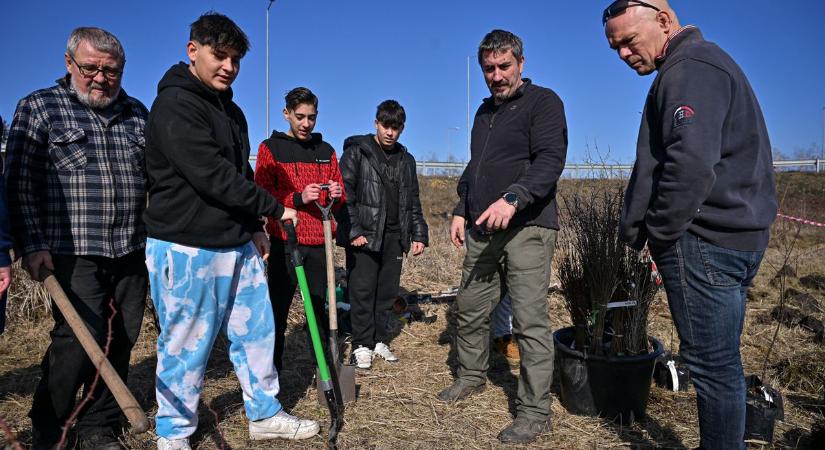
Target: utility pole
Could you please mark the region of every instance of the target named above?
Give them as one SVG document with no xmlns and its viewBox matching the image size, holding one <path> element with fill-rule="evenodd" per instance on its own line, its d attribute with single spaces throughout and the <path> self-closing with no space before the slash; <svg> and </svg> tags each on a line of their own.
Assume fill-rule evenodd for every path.
<svg viewBox="0 0 825 450">
<path fill-rule="evenodd" d="M 270 95 L 270 77 L 269 79 L 270 66 L 269 30 L 270 26 L 269 12 L 271 6 L 275 0 L 269 0 L 266 10 L 266 72 L 265 105 L 266 127 L 264 135 L 263 135 L 265 139 L 270 133 L 270 109 L 269 105 Z"/>
<path fill-rule="evenodd" d="M 466 119 L 467 141 L 467 163 L 469 164 L 471 157 L 471 137 L 470 114 L 470 56 L 467 56 L 467 110 Z M 823 110 L 825 111 L 825 107 Z"/>
</svg>

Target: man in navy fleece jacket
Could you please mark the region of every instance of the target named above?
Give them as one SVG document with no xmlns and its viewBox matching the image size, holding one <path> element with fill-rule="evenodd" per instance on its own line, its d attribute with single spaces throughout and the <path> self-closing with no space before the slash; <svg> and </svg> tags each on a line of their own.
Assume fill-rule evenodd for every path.
<svg viewBox="0 0 825 450">
<path fill-rule="evenodd" d="M 657 72 L 647 99 L 637 145 L 637 157 L 627 190 L 621 226 L 622 237 L 637 250 L 647 243 L 663 278 L 671 311 L 680 339 L 680 352 L 690 368 L 697 394 L 701 449 L 744 449 L 745 407 L 746 390 L 739 348 L 745 313 L 746 293 L 762 259 L 777 210 L 770 143 L 760 106 L 746 77 L 734 60 L 716 45 L 704 40 L 699 30 L 692 26 L 681 27 L 675 14 L 665 0 L 633 1 L 617 0 L 604 10 L 603 21 L 609 45 L 639 76 Z"/>
</svg>

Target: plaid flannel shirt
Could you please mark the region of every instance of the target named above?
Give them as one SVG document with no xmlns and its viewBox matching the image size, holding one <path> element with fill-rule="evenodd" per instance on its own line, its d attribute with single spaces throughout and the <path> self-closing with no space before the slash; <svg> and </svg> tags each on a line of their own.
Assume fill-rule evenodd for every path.
<svg viewBox="0 0 825 450">
<path fill-rule="evenodd" d="M 36 91 L 19 101 L 10 129 L 8 138 L 6 180 L 12 235 L 15 242 L 15 255 L 20 256 L 44 249 L 54 254 L 96 256 L 115 258 L 143 248 L 145 244 L 145 229 L 141 217 L 146 205 L 146 181 L 144 163 L 144 128 L 148 113 L 144 105 L 122 91 L 113 104 L 114 115 L 107 125 L 93 110 L 79 102 L 67 76 L 50 88 Z"/>
</svg>

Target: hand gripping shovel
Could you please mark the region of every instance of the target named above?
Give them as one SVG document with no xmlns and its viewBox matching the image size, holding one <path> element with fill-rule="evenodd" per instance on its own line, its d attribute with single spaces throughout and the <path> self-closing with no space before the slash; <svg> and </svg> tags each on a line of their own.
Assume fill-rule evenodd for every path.
<svg viewBox="0 0 825 450">
<path fill-rule="evenodd" d="M 326 361 L 317 323 L 310 295 L 305 272 L 303 266 L 303 258 L 298 248 L 294 225 L 290 222 L 285 222 L 283 226 L 287 234 L 287 243 L 299 285 L 305 311 L 307 323 L 318 368 L 320 388 L 323 392 L 330 415 L 330 425 L 327 444 L 329 449 L 336 449 L 337 436 L 344 423 L 343 416 L 335 394 L 329 368 Z"/>
<path fill-rule="evenodd" d="M 129 421 L 135 433 L 143 433 L 149 429 L 149 422 L 145 413 L 104 354 L 73 306 L 53 274 L 48 269 L 40 268 L 41 274 L 45 273 L 46 277 L 43 283 L 91 361 L 111 392 L 119 406 Z"/>
<path fill-rule="evenodd" d="M 340 348 L 338 340 L 337 306 L 336 301 L 332 229 L 330 217 L 331 209 L 335 201 L 334 197 L 325 208 L 316 200 L 316 204 L 322 213 L 326 262 L 327 290 L 329 325 L 329 346 L 333 367 L 333 375 L 336 391 L 336 397 L 339 402 L 339 406 L 342 410 L 344 404 L 356 401 L 355 368 L 353 364 L 344 364 L 340 356 Z M 326 400 L 324 396 L 318 395 L 319 403 L 325 407 Z"/>
</svg>

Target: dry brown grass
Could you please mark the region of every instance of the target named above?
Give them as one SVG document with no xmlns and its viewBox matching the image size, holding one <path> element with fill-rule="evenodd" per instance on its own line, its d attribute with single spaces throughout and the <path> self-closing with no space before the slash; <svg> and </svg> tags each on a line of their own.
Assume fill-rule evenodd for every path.
<svg viewBox="0 0 825 450">
<path fill-rule="evenodd" d="M 490 384 L 484 393 L 455 405 L 445 405 L 434 398 L 437 392 L 451 383 L 456 362 L 452 346 L 456 325 L 451 305 L 424 305 L 425 314 L 439 316 L 434 324 L 413 323 L 403 328 L 398 322 L 393 348 L 401 359 L 396 365 L 378 361 L 372 370 L 358 373 L 359 401 L 346 409 L 346 425 L 339 438 L 340 449 L 453 448 L 500 448 L 495 434 L 511 420 L 518 374 L 500 356 L 491 358 Z M 630 427 L 621 427 L 599 419 L 569 415 L 557 400 L 553 402 L 554 431 L 526 448 L 691 448 L 699 445 L 694 392 L 675 393 L 653 388 L 648 407 L 649 418 Z M 775 448 L 807 448 L 807 437 L 815 421 L 821 420 L 825 351 L 805 329 L 781 327 L 769 366 L 785 363 L 782 378 L 771 369 L 767 381 L 779 387 L 786 399 L 786 419 L 777 426 Z M 13 304 L 14 315 L 0 341 L 0 413 L 25 443 L 30 440 L 27 414 L 51 322 L 41 306 L 20 314 Z M 225 343 L 219 343 L 211 359 L 199 411 L 200 427 L 191 440 L 196 448 L 261 448 L 311 449 L 324 447 L 324 438 L 318 437 L 299 443 L 265 443 L 248 441 L 240 389 L 226 356 Z M 452 208 L 455 180 L 434 178 L 422 180 L 422 198 L 431 228 L 431 246 L 422 257 L 407 259 L 401 286 L 409 290 L 429 291 L 448 288 L 458 284 L 463 253 L 448 244 L 446 215 Z M 769 283 L 782 263 L 781 249 L 773 242 L 753 289 L 743 339 L 742 351 L 746 373 L 761 373 L 763 359 L 774 331 L 775 322 L 762 320 L 778 303 L 778 291 Z M 326 429 L 328 413 L 318 405 L 311 382 L 314 369 L 302 328 L 298 301 L 289 317 L 287 368 L 281 376 L 281 401 L 294 413 L 323 420 Z M 129 385 L 150 415 L 154 415 L 153 386 L 155 330 L 148 318 L 133 354 Z M 825 229 L 804 228 L 796 268 L 799 276 L 825 271 Z M 651 309 L 650 333 L 671 347 L 671 321 L 666 302 L 660 296 Z M 549 295 L 553 329 L 570 324 L 561 296 Z M 806 189 L 804 196 L 825 186 L 823 176 L 799 180 L 794 177 L 780 177 L 780 187 L 798 184 Z M 127 437 L 128 448 L 148 449 L 154 446 L 151 434 Z M 19 279 L 12 292 L 12 303 L 28 297 L 32 287 Z M 825 219 L 825 204 L 805 209 L 811 218 Z M 790 286 L 804 293 L 796 278 L 789 279 Z M 810 291 L 823 304 L 823 291 Z M 580 188 L 565 181 L 561 189 Z M 786 196 L 795 199 L 798 189 Z"/>
</svg>

